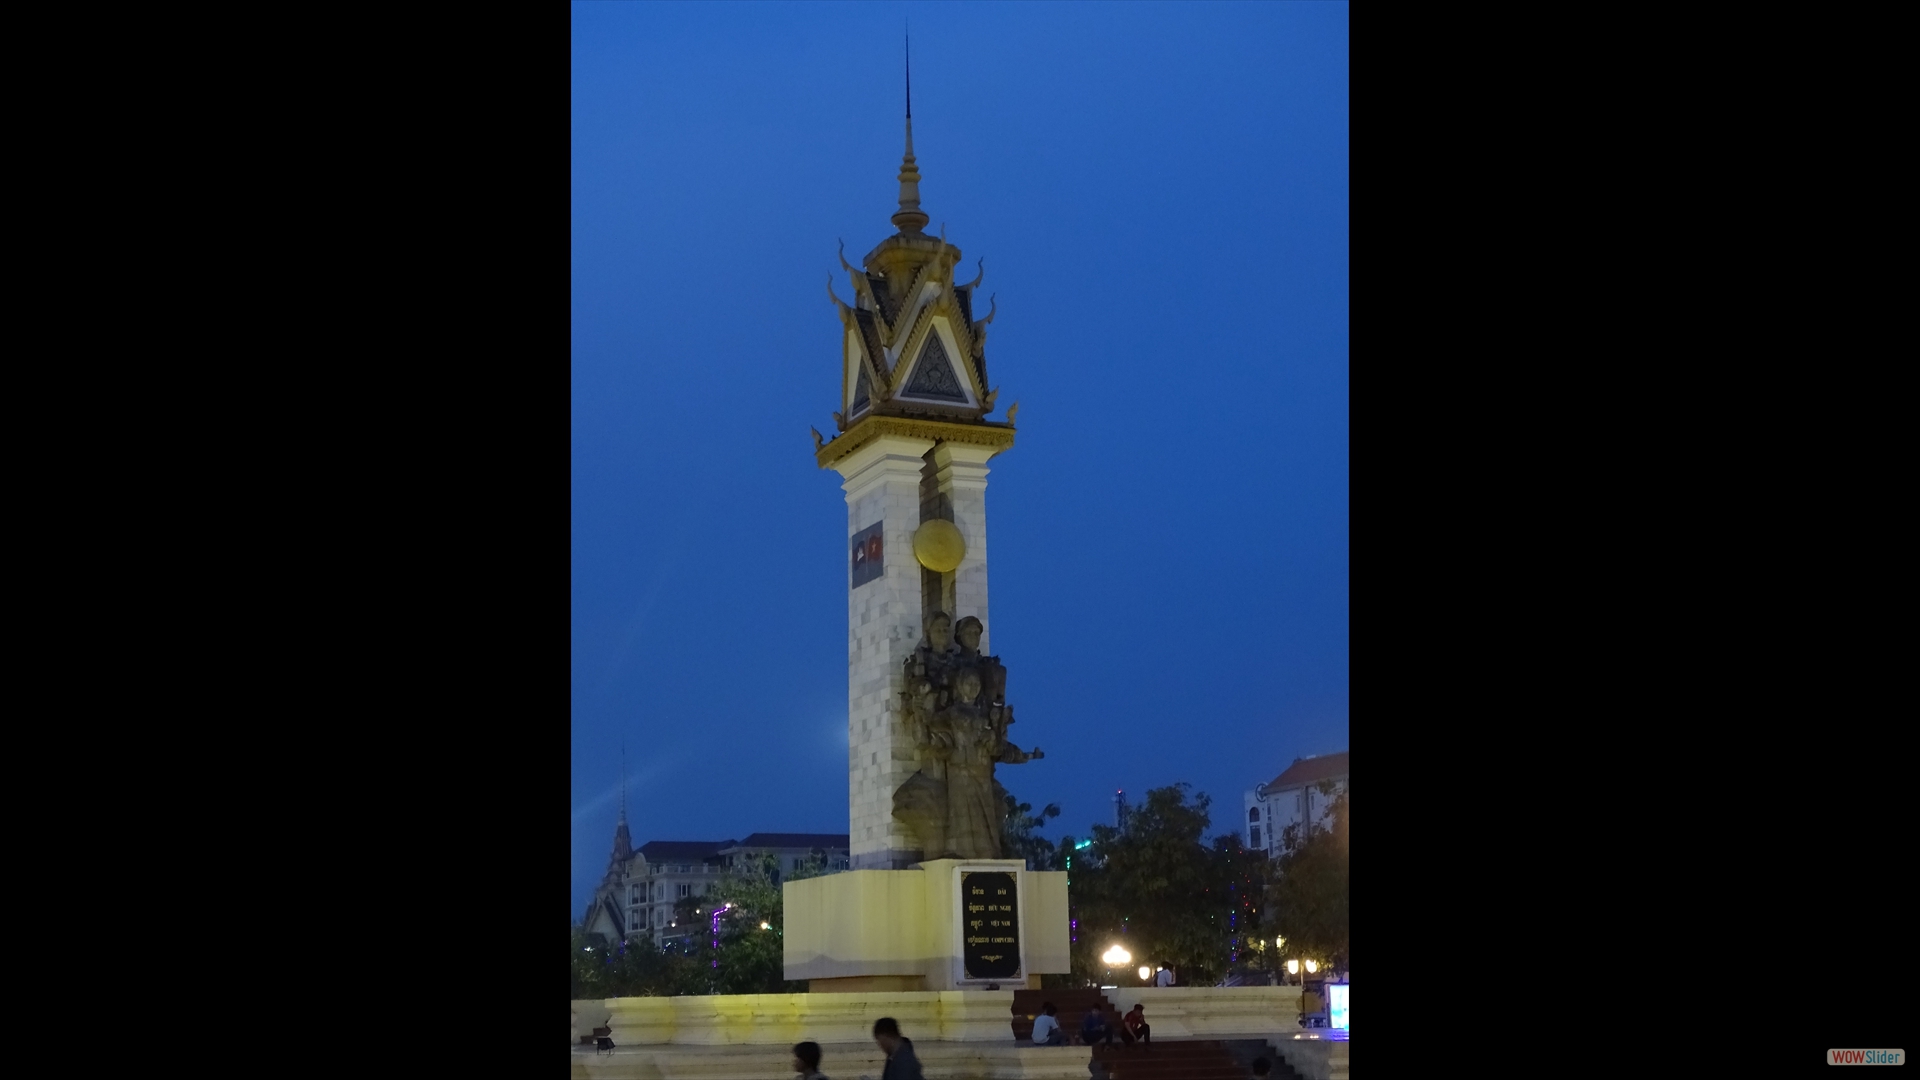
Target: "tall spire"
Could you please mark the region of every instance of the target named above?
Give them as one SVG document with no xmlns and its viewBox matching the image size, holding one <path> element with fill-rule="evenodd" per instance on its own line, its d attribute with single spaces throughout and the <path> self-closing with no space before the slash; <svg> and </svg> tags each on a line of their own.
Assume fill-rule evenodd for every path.
<svg viewBox="0 0 1920 1080">
<path fill-rule="evenodd" d="M 908 37 L 906 47 L 906 96 L 905 151 L 898 179 L 900 183 L 900 208 L 891 218 L 892 223 L 903 233 L 918 233 L 930 220 L 929 216 L 920 210 L 920 200 L 918 188 L 920 177 L 913 150 L 911 116 L 910 37 Z"/>
<path fill-rule="evenodd" d="M 632 856 L 633 850 L 626 812 L 626 760 L 623 740 L 621 748 L 621 792 L 620 811 L 613 846 L 612 861 L 615 866 L 626 863 Z M 610 873 L 615 872 L 610 868 Z"/>
</svg>

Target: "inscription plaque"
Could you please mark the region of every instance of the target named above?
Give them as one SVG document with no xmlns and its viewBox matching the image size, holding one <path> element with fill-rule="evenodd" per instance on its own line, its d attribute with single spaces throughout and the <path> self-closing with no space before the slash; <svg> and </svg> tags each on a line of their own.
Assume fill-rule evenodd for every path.
<svg viewBox="0 0 1920 1080">
<path fill-rule="evenodd" d="M 960 873 L 961 891 L 962 955 L 964 976 L 968 979 L 1012 979 L 1021 975 L 1017 876 L 1009 872 L 964 872 Z"/>
</svg>

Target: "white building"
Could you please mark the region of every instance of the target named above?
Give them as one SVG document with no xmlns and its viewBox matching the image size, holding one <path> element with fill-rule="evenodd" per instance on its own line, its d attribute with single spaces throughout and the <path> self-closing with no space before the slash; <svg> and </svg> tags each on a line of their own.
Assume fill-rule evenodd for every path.
<svg viewBox="0 0 1920 1080">
<path fill-rule="evenodd" d="M 1245 816 L 1242 839 L 1250 849 L 1265 851 L 1271 858 L 1282 854 L 1287 826 L 1310 822 L 1324 828 L 1330 826 L 1325 817 L 1333 796 L 1347 787 L 1349 751 L 1337 753 L 1296 759 L 1286 770 L 1269 782 L 1245 792 Z M 1323 784 L 1331 788 L 1331 794 L 1322 791 Z"/>
<path fill-rule="evenodd" d="M 676 925 L 675 904 L 681 899 L 706 896 L 727 869 L 752 856 L 773 855 L 777 860 L 775 881 L 816 855 L 823 858 L 830 872 L 849 868 L 849 837 L 845 834 L 754 833 L 741 840 L 705 841 L 652 841 L 634 850 L 623 811 L 618 824 L 608 870 L 583 919 L 586 930 L 610 941 L 648 935 L 658 944 L 700 933 L 702 926 Z"/>
</svg>

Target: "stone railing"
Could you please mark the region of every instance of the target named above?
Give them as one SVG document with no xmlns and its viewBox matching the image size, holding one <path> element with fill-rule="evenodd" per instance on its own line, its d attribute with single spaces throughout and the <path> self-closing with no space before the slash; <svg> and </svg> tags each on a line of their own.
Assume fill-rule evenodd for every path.
<svg viewBox="0 0 1920 1080">
<path fill-rule="evenodd" d="M 872 1022 L 885 1015 L 894 1018 L 908 1038 L 945 1042 L 1011 1042 L 1012 991 L 940 991 L 932 992 L 731 995 L 621 998 L 575 1003 L 576 1031 L 585 1020 L 588 1006 L 603 1006 L 617 1046 L 675 1045 L 708 1046 L 793 1044 L 799 1042 L 854 1043 L 871 1041 Z"/>
<path fill-rule="evenodd" d="M 1144 1016 L 1155 1039 L 1241 1035 L 1292 1035 L 1299 1032 L 1299 988 L 1272 986 L 1245 987 L 1123 987 L 1105 992 L 1107 998 L 1124 1015 L 1136 1004 L 1144 1004 Z"/>
<path fill-rule="evenodd" d="M 611 1013 L 602 1000 L 573 1000 L 572 1005 L 572 1021 L 573 1043 L 578 1044 L 582 1038 L 590 1038 L 595 1028 L 606 1026 Z"/>
</svg>

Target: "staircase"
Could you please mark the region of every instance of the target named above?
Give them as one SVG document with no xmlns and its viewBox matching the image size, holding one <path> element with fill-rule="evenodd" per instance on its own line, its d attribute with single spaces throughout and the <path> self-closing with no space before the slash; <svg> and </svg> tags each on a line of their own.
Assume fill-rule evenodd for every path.
<svg viewBox="0 0 1920 1080">
<path fill-rule="evenodd" d="M 1041 1014 L 1044 1003 L 1050 1001 L 1057 1006 L 1056 1019 L 1067 1036 L 1078 1036 L 1085 1013 L 1096 1004 L 1112 1022 L 1116 1014 L 1113 1006 L 1098 989 L 1072 989 L 1050 990 L 1016 989 L 1014 993 L 1012 1027 L 1015 1039 L 1030 1042 L 1034 1018 Z"/>
<path fill-rule="evenodd" d="M 1125 1044 L 1117 1034 L 1114 1045 L 1099 1044 L 1092 1048 L 1092 1075 L 1105 1080 L 1250 1080 L 1252 1061 L 1256 1056 L 1266 1058 L 1272 1067 L 1268 1080 L 1299 1080 L 1283 1057 L 1259 1040 L 1198 1040 L 1156 1041 L 1149 1047 Z M 1057 1020 L 1067 1035 L 1077 1037 L 1086 1011 L 1097 1006 L 1107 1015 L 1110 1024 L 1118 1024 L 1119 1016 L 1102 992 L 1092 989 L 1058 990 L 1021 990 L 1014 991 L 1012 1029 L 1017 1040 L 1030 1042 L 1033 1023 L 1047 1000 L 1055 1003 Z"/>
</svg>

